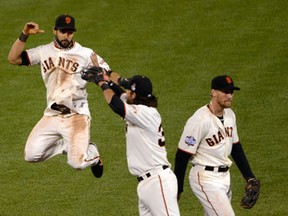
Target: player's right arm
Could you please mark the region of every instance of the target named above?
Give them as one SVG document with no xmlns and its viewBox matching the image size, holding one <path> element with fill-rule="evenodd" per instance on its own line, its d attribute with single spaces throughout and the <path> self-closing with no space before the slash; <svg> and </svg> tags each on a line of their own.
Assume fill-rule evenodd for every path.
<svg viewBox="0 0 288 216">
<path fill-rule="evenodd" d="M 120 98 L 121 94 L 125 93 L 124 92 L 118 85 L 111 81 L 108 83 L 104 81 L 100 81 L 98 84 L 102 89 L 103 90 L 103 94 L 105 98 L 106 101 L 112 110 L 123 118 L 125 117 L 125 107 L 124 103 Z"/>
<path fill-rule="evenodd" d="M 97 83 L 101 88 L 103 90 L 103 94 L 106 101 L 112 110 L 123 118 L 125 117 L 125 107 L 124 103 L 120 98 L 121 96 L 124 92 L 118 83 L 118 79 L 122 77 L 116 72 L 109 71 L 109 72 L 106 71 L 104 77 L 103 75 L 104 80 Z M 96 53 L 92 53 L 90 57 L 92 62 L 93 66 L 98 67 L 100 67 L 98 56 Z"/>
<path fill-rule="evenodd" d="M 26 23 L 18 39 L 16 40 L 12 46 L 8 55 L 8 61 L 12 64 L 17 65 L 21 65 L 22 61 L 22 57 L 21 56 L 25 46 L 26 41 L 29 36 L 29 35 L 41 33 L 44 33 L 44 30 L 40 30 L 38 24 L 31 22 L 27 23 Z"/>
<path fill-rule="evenodd" d="M 202 140 L 206 133 L 204 124 L 203 120 L 202 115 L 198 113 L 200 109 L 199 109 L 188 119 L 186 123 L 178 144 L 178 149 L 176 153 L 175 159 L 174 172 L 177 178 L 178 184 L 178 201 L 180 200 L 180 196 L 183 191 L 184 181 L 186 171 L 187 167 L 189 161 L 192 160 L 196 153 L 196 149 L 197 149 L 201 140 Z"/>
</svg>

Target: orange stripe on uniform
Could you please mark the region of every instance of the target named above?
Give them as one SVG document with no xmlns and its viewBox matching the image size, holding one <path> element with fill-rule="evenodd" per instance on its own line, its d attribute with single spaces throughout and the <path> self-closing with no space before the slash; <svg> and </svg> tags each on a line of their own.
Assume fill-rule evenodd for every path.
<svg viewBox="0 0 288 216">
<path fill-rule="evenodd" d="M 213 206 L 213 205 L 210 201 L 208 197 L 208 196 L 204 190 L 204 189 L 200 182 L 200 178 L 199 171 L 197 174 L 198 178 L 198 182 L 201 188 L 201 190 L 204 194 L 207 200 L 207 201 L 211 206 L 211 207 L 217 216 L 218 216 L 218 215 L 214 207 Z"/>
<path fill-rule="evenodd" d="M 158 175 L 158 177 L 160 184 L 161 191 L 164 203 L 167 215 L 168 216 L 169 216 L 169 213 L 166 201 L 163 189 L 161 177 Z"/>
</svg>

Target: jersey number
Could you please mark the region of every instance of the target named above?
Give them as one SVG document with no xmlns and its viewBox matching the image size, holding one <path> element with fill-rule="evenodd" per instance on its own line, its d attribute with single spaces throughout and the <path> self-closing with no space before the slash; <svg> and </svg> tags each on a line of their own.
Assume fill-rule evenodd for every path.
<svg viewBox="0 0 288 216">
<path fill-rule="evenodd" d="M 161 147 L 165 146 L 165 142 L 164 131 L 162 127 L 162 124 L 160 124 L 158 131 L 160 134 L 161 132 L 161 137 L 162 138 L 158 139 L 158 145 Z"/>
</svg>

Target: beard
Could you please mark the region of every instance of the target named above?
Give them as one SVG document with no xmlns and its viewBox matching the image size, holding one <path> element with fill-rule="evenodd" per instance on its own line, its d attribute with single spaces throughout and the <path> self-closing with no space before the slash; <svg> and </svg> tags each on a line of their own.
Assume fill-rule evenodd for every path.
<svg viewBox="0 0 288 216">
<path fill-rule="evenodd" d="M 59 41 L 59 45 L 63 48 L 67 48 L 71 45 L 72 41 L 66 40 L 61 40 L 63 41 Z"/>
<path fill-rule="evenodd" d="M 54 38 L 54 42 L 55 46 L 61 49 L 69 49 L 73 48 L 74 44 L 74 41 L 72 40 L 70 41 L 66 39 L 61 41 L 57 39 L 59 38 L 55 37 Z"/>
<path fill-rule="evenodd" d="M 226 101 L 222 104 L 222 108 L 231 108 L 232 106 L 232 101 L 230 100 L 231 101 Z"/>
</svg>

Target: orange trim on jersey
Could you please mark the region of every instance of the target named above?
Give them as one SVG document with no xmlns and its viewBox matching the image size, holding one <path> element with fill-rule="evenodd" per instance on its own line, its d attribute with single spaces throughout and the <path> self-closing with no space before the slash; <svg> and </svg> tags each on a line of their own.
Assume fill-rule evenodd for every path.
<svg viewBox="0 0 288 216">
<path fill-rule="evenodd" d="M 207 201 L 211 206 L 211 207 L 217 216 L 218 216 L 218 215 L 214 207 L 213 206 L 213 205 L 210 201 L 208 197 L 208 196 L 204 190 L 203 185 L 202 186 L 200 182 L 200 178 L 199 171 L 197 174 L 198 178 L 198 182 L 201 188 L 201 190 L 204 194 L 207 200 Z"/>
<path fill-rule="evenodd" d="M 192 155 L 190 156 L 196 155 L 192 153 L 184 150 L 178 147 L 178 149 L 186 153 Z"/>
<path fill-rule="evenodd" d="M 163 199 L 165 208 L 167 215 L 168 216 L 169 216 L 169 213 L 166 201 L 163 189 L 161 177 L 158 175 L 158 177 L 160 184 L 161 192 Z"/>
</svg>

